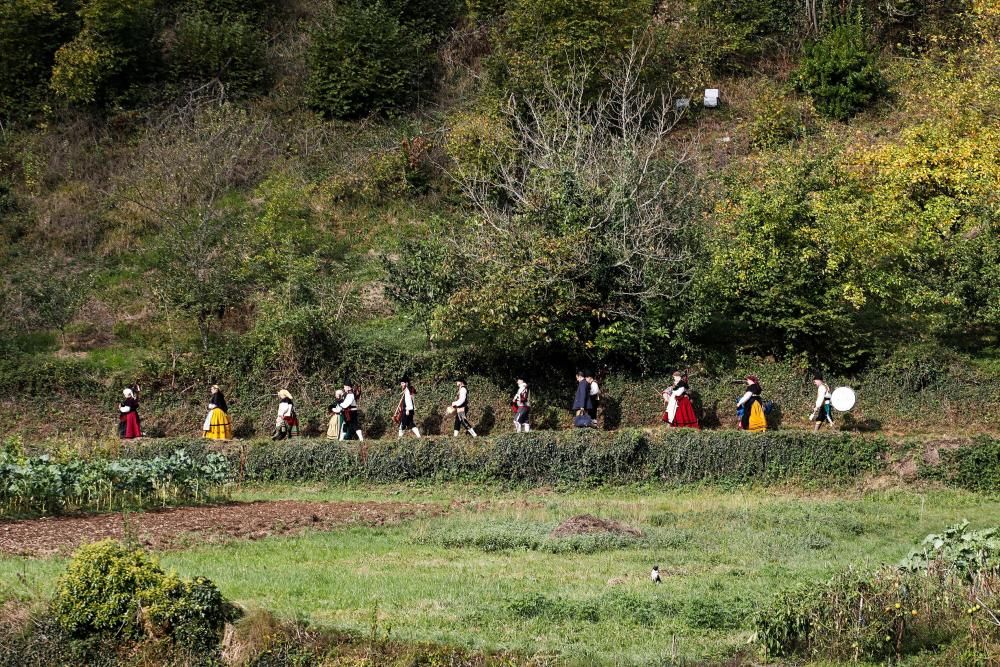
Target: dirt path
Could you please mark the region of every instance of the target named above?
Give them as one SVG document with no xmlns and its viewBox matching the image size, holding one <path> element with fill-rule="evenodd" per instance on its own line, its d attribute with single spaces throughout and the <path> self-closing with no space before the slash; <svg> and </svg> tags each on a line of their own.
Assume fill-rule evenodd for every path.
<svg viewBox="0 0 1000 667">
<path fill-rule="evenodd" d="M 274 535 L 294 534 L 308 529 L 327 530 L 349 525 L 381 526 L 420 516 L 436 515 L 443 511 L 441 507 L 427 504 L 383 502 L 304 502 L 287 500 L 162 509 L 126 514 L 118 513 L 88 516 L 50 517 L 0 523 L 0 554 L 42 557 L 69 553 L 82 544 L 109 538 L 121 539 L 127 535 L 146 548 L 156 550 L 184 548 L 200 544 L 239 539 L 254 540 Z"/>
</svg>

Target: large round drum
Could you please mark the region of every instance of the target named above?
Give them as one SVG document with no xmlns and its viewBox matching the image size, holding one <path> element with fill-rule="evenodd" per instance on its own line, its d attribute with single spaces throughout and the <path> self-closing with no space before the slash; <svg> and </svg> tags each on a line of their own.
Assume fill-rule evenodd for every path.
<svg viewBox="0 0 1000 667">
<path fill-rule="evenodd" d="M 835 389 L 831 395 L 831 405 L 837 410 L 843 412 L 849 411 L 854 407 L 856 400 L 855 392 L 849 387 L 843 386 Z"/>
</svg>

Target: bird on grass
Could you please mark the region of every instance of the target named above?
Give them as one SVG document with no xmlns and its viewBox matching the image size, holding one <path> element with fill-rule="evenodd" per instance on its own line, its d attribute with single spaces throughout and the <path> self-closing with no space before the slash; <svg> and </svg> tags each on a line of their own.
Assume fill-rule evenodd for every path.
<svg viewBox="0 0 1000 667">
<path fill-rule="evenodd" d="M 650 574 L 651 581 L 655 584 L 659 584 L 662 583 L 658 565 L 654 565 Z"/>
</svg>

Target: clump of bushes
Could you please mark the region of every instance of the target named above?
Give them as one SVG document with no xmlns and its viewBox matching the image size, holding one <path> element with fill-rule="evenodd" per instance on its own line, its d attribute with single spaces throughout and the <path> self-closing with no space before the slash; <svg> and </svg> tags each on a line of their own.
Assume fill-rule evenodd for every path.
<svg viewBox="0 0 1000 667">
<path fill-rule="evenodd" d="M 810 95 L 818 112 L 830 118 L 845 121 L 872 104 L 886 89 L 886 84 L 878 67 L 875 55 L 867 48 L 861 26 L 857 21 L 841 23 L 831 30 L 819 40 L 806 46 L 804 58 L 796 76 L 797 86 L 804 92 Z"/>
<path fill-rule="evenodd" d="M 202 656 L 217 653 L 224 625 L 238 616 L 237 609 L 226 601 L 211 581 L 201 577 L 185 581 L 172 572 L 166 572 L 142 551 L 108 540 L 87 545 L 77 551 L 58 583 L 51 609 L 60 626 L 76 638 L 99 637 L 114 637 L 123 642 L 152 638 L 167 638 L 184 649 Z"/>
<path fill-rule="evenodd" d="M 216 80 L 225 86 L 228 94 L 234 98 L 263 91 L 268 81 L 268 65 L 266 59 L 266 38 L 260 27 L 245 14 L 216 13 L 202 9 L 180 15 L 175 24 L 168 44 L 167 65 L 172 78 L 178 82 L 199 83 Z"/>
<path fill-rule="evenodd" d="M 967 533 L 964 525 L 949 529 L 942 535 L 930 535 L 924 543 L 928 548 L 912 553 L 902 567 L 883 567 L 873 572 L 847 571 L 820 585 L 802 585 L 779 594 L 754 617 L 755 639 L 767 656 L 808 656 L 812 659 L 882 661 L 918 654 L 937 652 L 945 656 L 961 656 L 961 664 L 985 664 L 1000 651 L 1000 637 L 988 612 L 1000 603 L 1000 575 L 995 558 L 998 546 L 992 535 Z M 969 559 L 972 537 L 993 554 L 993 559 Z"/>
</svg>

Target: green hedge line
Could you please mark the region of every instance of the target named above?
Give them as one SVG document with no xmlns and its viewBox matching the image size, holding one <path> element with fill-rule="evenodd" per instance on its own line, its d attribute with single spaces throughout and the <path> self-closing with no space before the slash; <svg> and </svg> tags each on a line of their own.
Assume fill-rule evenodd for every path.
<svg viewBox="0 0 1000 667">
<path fill-rule="evenodd" d="M 153 456 L 184 447 L 194 457 L 206 456 L 211 451 L 222 451 L 229 459 L 237 479 L 249 482 L 296 481 L 330 481 L 397 482 L 415 480 L 494 482 L 539 485 L 581 484 L 590 485 L 656 482 L 674 484 L 705 482 L 726 484 L 773 483 L 787 480 L 810 481 L 847 480 L 881 469 L 888 442 L 884 438 L 795 432 L 753 434 L 735 431 L 658 431 L 626 430 L 614 432 L 578 431 L 546 431 L 473 439 L 432 438 L 338 443 L 314 438 L 280 442 L 259 441 L 213 447 L 202 440 L 165 439 L 125 445 L 123 456 Z"/>
<path fill-rule="evenodd" d="M 933 466 L 925 464 L 920 467 L 920 474 L 922 478 L 940 481 L 948 485 L 973 491 L 999 493 L 1000 489 L 1000 439 L 982 436 L 973 440 L 972 444 L 952 449 L 940 449 L 940 462 Z"/>
</svg>

